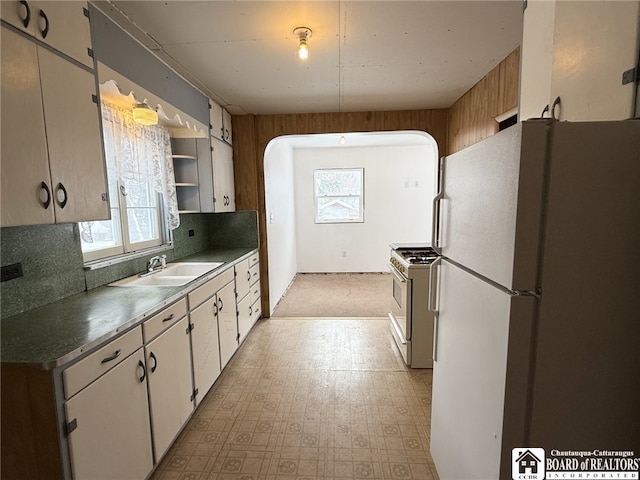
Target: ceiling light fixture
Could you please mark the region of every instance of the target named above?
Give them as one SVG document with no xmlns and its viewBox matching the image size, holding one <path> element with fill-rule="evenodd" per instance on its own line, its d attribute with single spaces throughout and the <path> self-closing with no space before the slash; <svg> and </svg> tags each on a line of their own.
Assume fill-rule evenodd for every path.
<svg viewBox="0 0 640 480">
<path fill-rule="evenodd" d="M 298 38 L 299 42 L 298 51 L 298 55 L 301 60 L 304 60 L 308 58 L 308 49 L 307 40 L 311 37 L 312 33 L 311 29 L 307 27 L 298 27 L 293 30 L 293 34 Z"/>
<path fill-rule="evenodd" d="M 133 109 L 133 118 L 136 123 L 143 125 L 156 125 L 158 122 L 158 114 L 155 110 L 150 108 L 148 104 L 144 103 L 136 103 Z"/>
</svg>

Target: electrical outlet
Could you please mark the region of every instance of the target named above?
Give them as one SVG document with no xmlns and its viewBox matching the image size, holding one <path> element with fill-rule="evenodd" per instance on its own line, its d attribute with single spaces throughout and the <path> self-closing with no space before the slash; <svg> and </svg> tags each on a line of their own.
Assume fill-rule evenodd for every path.
<svg viewBox="0 0 640 480">
<path fill-rule="evenodd" d="M 193 237 L 195 235 L 195 231 L 193 229 L 189 229 L 191 230 L 188 230 L 188 235 L 189 237 Z"/>
<path fill-rule="evenodd" d="M 1 277 L 0 281 L 3 282 L 11 280 L 23 276 L 22 263 L 16 263 L 11 265 L 1 266 Z"/>
</svg>

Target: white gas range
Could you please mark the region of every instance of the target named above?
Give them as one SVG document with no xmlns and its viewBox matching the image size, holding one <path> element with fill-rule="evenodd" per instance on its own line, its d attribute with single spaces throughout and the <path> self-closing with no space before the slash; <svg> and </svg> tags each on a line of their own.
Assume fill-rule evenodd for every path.
<svg viewBox="0 0 640 480">
<path fill-rule="evenodd" d="M 440 256 L 429 244 L 403 244 L 395 243 L 390 245 L 391 249 L 389 268 L 393 277 L 392 296 L 388 315 L 391 333 L 406 364 L 412 368 L 433 368 L 434 315 L 429 311 L 430 278 L 432 266 Z"/>
</svg>

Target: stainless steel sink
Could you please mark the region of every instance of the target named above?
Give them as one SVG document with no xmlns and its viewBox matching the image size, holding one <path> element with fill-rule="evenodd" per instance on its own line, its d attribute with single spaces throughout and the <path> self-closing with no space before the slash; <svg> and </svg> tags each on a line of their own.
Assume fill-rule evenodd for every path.
<svg viewBox="0 0 640 480">
<path fill-rule="evenodd" d="M 137 287 L 180 286 L 189 283 L 197 278 L 210 272 L 224 264 L 224 262 L 199 262 L 195 263 L 183 262 L 175 262 L 167 265 L 165 268 L 148 274 L 136 275 L 128 277 L 110 284 L 108 286 L 127 287 Z"/>
</svg>

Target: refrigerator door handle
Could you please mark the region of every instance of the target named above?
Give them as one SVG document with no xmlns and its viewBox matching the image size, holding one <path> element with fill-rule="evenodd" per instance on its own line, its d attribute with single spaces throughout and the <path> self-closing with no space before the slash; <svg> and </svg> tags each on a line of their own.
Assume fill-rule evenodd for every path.
<svg viewBox="0 0 640 480">
<path fill-rule="evenodd" d="M 439 253 L 441 253 L 441 210 L 441 202 L 444 197 L 444 173 L 445 157 L 441 157 L 438 170 L 438 191 L 433 200 L 432 205 L 432 247 Z"/>
<path fill-rule="evenodd" d="M 441 257 L 439 257 L 431 264 L 430 273 L 428 304 L 429 311 L 433 314 L 434 318 L 433 356 L 433 362 L 437 361 L 438 330 L 439 318 L 438 306 L 439 284 L 439 275 L 437 275 L 441 261 Z"/>
</svg>

